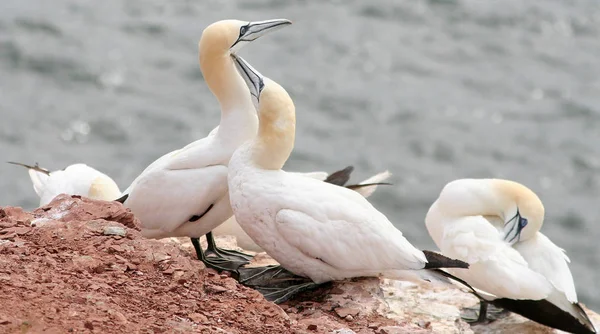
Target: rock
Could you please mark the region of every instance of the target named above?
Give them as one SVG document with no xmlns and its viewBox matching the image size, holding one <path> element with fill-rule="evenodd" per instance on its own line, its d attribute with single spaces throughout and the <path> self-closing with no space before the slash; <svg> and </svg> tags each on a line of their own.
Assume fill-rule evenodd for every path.
<svg viewBox="0 0 600 334">
<path fill-rule="evenodd" d="M 127 232 L 124 228 L 117 226 L 106 226 L 103 231 L 103 234 L 106 235 L 111 235 L 126 236 Z"/>
<path fill-rule="evenodd" d="M 429 331 L 416 329 L 412 328 L 407 328 L 403 326 L 385 326 L 387 327 L 383 327 L 377 332 L 380 334 L 412 334 L 425 333 L 429 333 Z"/>
<path fill-rule="evenodd" d="M 352 330 L 347 328 L 341 328 L 343 329 L 338 329 L 333 331 L 332 333 L 337 334 L 355 334 L 357 333 Z"/>
<path fill-rule="evenodd" d="M 280 305 L 268 302 L 257 292 L 241 285 L 229 276 L 204 267 L 197 258 L 188 238 L 169 238 L 162 241 L 143 239 L 135 227 L 135 218 L 118 203 L 95 201 L 80 197 L 61 195 L 48 205 L 31 213 L 12 207 L 0 208 L 0 332 L 87 332 L 106 333 L 143 332 L 278 333 L 392 334 L 397 333 L 520 333 L 550 334 L 558 332 L 513 314 L 486 325 L 471 326 L 460 319 L 461 308 L 477 304 L 477 299 L 470 294 L 457 289 L 423 284 L 419 285 L 376 278 L 354 279 L 325 285 Z M 236 249 L 235 240 L 230 237 L 216 237 L 220 247 Z M 255 265 L 277 263 L 263 253 L 256 257 Z M 598 325 L 600 316 L 586 309 L 594 322 Z"/>
<path fill-rule="evenodd" d="M 96 268 L 98 268 L 100 264 L 100 262 L 96 260 L 92 257 L 87 255 L 83 256 L 81 256 L 73 257 L 72 262 L 73 260 L 73 267 L 75 270 L 82 271 L 87 271 L 92 272 L 96 271 Z"/>
<path fill-rule="evenodd" d="M 336 308 L 335 311 L 338 316 L 342 318 L 345 318 L 349 316 L 357 316 L 361 310 L 354 308 L 338 307 L 340 308 Z"/>
<path fill-rule="evenodd" d="M 88 321 L 85 321 L 84 326 L 86 328 L 93 331 L 94 330 L 94 326 L 92 322 Z"/>
<path fill-rule="evenodd" d="M 121 323 L 127 323 L 127 318 L 121 313 L 117 311 L 113 311 L 115 312 L 112 312 L 113 318 L 114 318 L 116 322 Z"/>
<path fill-rule="evenodd" d="M 199 313 L 190 313 L 189 315 L 188 313 L 188 318 L 193 321 L 197 323 L 202 323 L 200 324 L 206 323 L 208 322 L 208 318 L 204 315 Z"/>
<path fill-rule="evenodd" d="M 49 203 L 45 206 L 36 209 L 33 213 L 36 218 L 44 218 L 66 222 L 75 221 L 87 221 L 97 219 L 101 219 L 120 223 L 127 227 L 139 230 L 139 223 L 129 209 L 125 208 L 120 202 L 93 200 L 85 197 L 62 194 L 56 197 Z"/>
</svg>

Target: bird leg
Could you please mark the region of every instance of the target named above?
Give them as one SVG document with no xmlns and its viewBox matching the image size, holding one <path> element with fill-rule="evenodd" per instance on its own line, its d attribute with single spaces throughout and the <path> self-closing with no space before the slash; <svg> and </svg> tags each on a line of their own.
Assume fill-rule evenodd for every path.
<svg viewBox="0 0 600 334">
<path fill-rule="evenodd" d="M 307 278 L 296 275 L 278 265 L 272 265 L 263 267 L 238 268 L 238 281 L 242 284 L 258 291 L 268 300 L 278 304 L 286 301 L 298 293 L 316 288 L 320 285 Z"/>
<path fill-rule="evenodd" d="M 508 314 L 508 311 L 501 308 L 495 307 L 488 302 L 480 299 L 479 312 L 476 311 L 476 307 L 472 308 L 465 308 L 465 313 L 469 313 L 473 315 L 462 314 L 461 317 L 463 320 L 472 325 L 483 324 L 489 323 L 499 319 Z M 488 309 L 489 305 L 492 307 Z M 477 317 L 474 316 L 477 314 Z"/>
<path fill-rule="evenodd" d="M 208 257 L 202 249 L 199 242 L 199 238 L 191 238 L 191 241 L 195 249 L 198 259 L 204 263 L 206 267 L 211 268 L 219 272 L 223 271 L 227 271 L 236 272 L 238 268 L 250 262 L 246 261 L 233 260 L 221 257 L 215 256 Z"/>
<path fill-rule="evenodd" d="M 244 264 L 248 263 L 252 260 L 253 256 L 245 253 L 236 251 L 234 250 L 230 250 L 224 249 L 217 247 L 216 243 L 212 234 L 212 232 L 206 233 L 207 245 L 206 255 L 213 254 L 219 258 L 224 258 L 233 261 L 245 262 Z"/>
</svg>

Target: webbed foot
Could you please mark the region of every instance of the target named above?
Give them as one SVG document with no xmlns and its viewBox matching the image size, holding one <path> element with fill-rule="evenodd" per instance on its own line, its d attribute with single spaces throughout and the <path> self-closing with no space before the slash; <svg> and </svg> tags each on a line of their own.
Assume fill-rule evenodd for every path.
<svg viewBox="0 0 600 334">
<path fill-rule="evenodd" d="M 316 288 L 320 285 L 307 278 L 296 275 L 278 265 L 272 265 L 263 267 L 238 268 L 239 282 L 244 285 L 252 288 L 260 292 L 268 300 L 278 304 L 287 301 L 298 293 Z"/>
<path fill-rule="evenodd" d="M 195 249 L 198 259 L 204 263 L 206 267 L 211 268 L 219 272 L 224 271 L 228 271 L 235 272 L 244 265 L 250 262 L 246 260 L 233 259 L 225 257 L 213 256 L 208 256 L 202 249 L 199 242 L 199 238 L 191 238 L 191 241 Z"/>
<path fill-rule="evenodd" d="M 216 243 L 212 234 L 212 232 L 206 233 L 207 245 L 206 255 L 215 255 L 216 257 L 226 259 L 232 261 L 236 261 L 249 263 L 252 260 L 253 256 L 239 251 L 231 250 L 224 249 L 217 247 Z"/>
</svg>

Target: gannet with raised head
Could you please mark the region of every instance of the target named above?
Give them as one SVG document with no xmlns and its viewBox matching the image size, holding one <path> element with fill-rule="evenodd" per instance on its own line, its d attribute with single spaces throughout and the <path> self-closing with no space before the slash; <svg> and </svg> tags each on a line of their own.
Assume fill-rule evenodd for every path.
<svg viewBox="0 0 600 334">
<path fill-rule="evenodd" d="M 256 113 L 248 89 L 233 64 L 230 54 L 237 51 L 246 44 L 268 33 L 292 23 L 284 18 L 257 22 L 246 22 L 235 20 L 218 21 L 204 29 L 199 44 L 199 57 L 200 67 L 207 85 L 220 104 L 221 116 L 219 125 L 206 137 L 190 144 L 181 149 L 165 154 L 145 169 L 132 183 L 119 200 L 135 214 L 141 222 L 143 236 L 151 238 L 160 238 L 176 236 L 190 236 L 199 258 L 209 266 L 218 269 L 234 270 L 249 259 L 245 254 L 217 249 L 210 231 L 223 222 L 232 215 L 227 190 L 227 166 L 232 153 L 242 143 L 255 135 L 258 127 Z M 217 258 L 207 258 L 199 245 L 198 238 L 208 233 L 209 251 L 216 254 Z"/>
<path fill-rule="evenodd" d="M 439 197 L 429 209 L 425 221 L 429 233 L 444 255 L 468 262 L 470 266 L 468 270 L 447 270 L 474 288 L 482 300 L 478 322 L 484 321 L 487 301 L 545 325 L 574 333 L 596 333 L 593 324 L 578 303 L 573 278 L 568 266 L 569 259 L 564 251 L 539 231 L 544 221 L 544 208 L 538 196 L 528 188 L 516 182 L 498 179 L 462 179 L 451 182 L 444 187 Z"/>
<path fill-rule="evenodd" d="M 311 172 L 307 173 L 291 172 L 287 172 L 301 176 L 308 177 L 340 186 L 344 186 L 357 192 L 366 198 L 367 198 L 376 190 L 377 186 L 381 184 L 391 176 L 390 171 L 385 171 L 372 176 L 365 180 L 357 184 L 350 185 L 346 185 L 347 179 L 341 184 L 336 184 L 340 180 L 336 177 L 336 173 L 342 172 L 346 170 L 346 169 L 328 175 L 326 172 Z M 228 235 L 232 235 L 236 237 L 237 245 L 243 249 L 255 252 L 261 252 L 264 250 L 255 243 L 236 221 L 235 216 L 232 216 L 212 231 L 215 236 Z"/>
<path fill-rule="evenodd" d="M 112 200 L 121 194 L 117 184 L 110 177 L 99 171 L 93 168 L 81 163 L 69 165 L 64 170 L 50 171 L 37 165 L 37 163 L 33 166 L 15 162 L 8 162 L 27 168 L 34 189 L 40 200 L 40 206 L 46 205 L 59 194 L 78 195 L 99 200 Z"/>
<path fill-rule="evenodd" d="M 324 282 L 362 276 L 385 276 L 398 279 L 415 279 L 423 269 L 443 267 L 467 267 L 466 263 L 453 260 L 437 254 L 416 249 L 391 222 L 362 196 L 355 191 L 316 180 L 288 173 L 281 169 L 292 152 L 295 138 L 295 110 L 293 102 L 285 90 L 275 82 L 264 77 L 237 55 L 232 55 L 240 72 L 247 82 L 254 101 L 258 104 L 259 128 L 257 136 L 240 146 L 230 160 L 228 178 L 231 205 L 237 221 L 248 235 L 284 268 L 297 275 L 309 278 L 312 282 L 285 289 L 275 301 L 279 302 L 293 293 Z"/>
</svg>

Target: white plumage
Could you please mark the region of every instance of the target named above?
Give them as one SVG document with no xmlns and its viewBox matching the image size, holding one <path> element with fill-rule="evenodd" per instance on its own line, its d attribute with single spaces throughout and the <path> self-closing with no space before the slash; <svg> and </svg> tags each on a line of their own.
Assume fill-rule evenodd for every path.
<svg viewBox="0 0 600 334">
<path fill-rule="evenodd" d="M 84 164 L 79 163 L 70 165 L 63 170 L 59 170 L 51 172 L 38 166 L 31 166 L 19 163 L 13 163 L 27 168 L 36 193 L 40 198 L 40 206 L 46 205 L 59 194 L 78 195 L 100 200 L 112 200 L 118 197 L 120 193 L 118 186 L 110 177 L 95 169 Z"/>
<path fill-rule="evenodd" d="M 408 278 L 407 272 L 425 268 L 428 261 L 424 253 L 410 244 L 398 229 L 360 194 L 349 189 L 286 172 L 281 169 L 291 153 L 294 145 L 295 131 L 295 111 L 293 103 L 285 90 L 275 82 L 264 77 L 238 56 L 233 56 L 236 60 L 236 65 L 249 87 L 252 95 L 259 99 L 259 130 L 257 136 L 239 147 L 230 159 L 228 179 L 231 204 L 237 221 L 248 235 L 283 267 L 297 275 L 308 277 L 316 283 L 353 277 L 385 275 L 394 278 Z"/>
<path fill-rule="evenodd" d="M 593 326 L 585 313 L 579 307 L 573 278 L 568 266 L 569 260 L 564 251 L 539 231 L 544 221 L 544 208 L 537 195 L 523 185 L 511 181 L 494 179 L 464 179 L 454 181 L 445 186 L 440 195 L 428 211 L 425 221 L 429 233 L 444 255 L 466 261 L 470 266 L 468 270 L 446 269 L 452 274 L 465 281 L 474 288 L 483 292 L 488 300 L 503 299 L 530 301 L 546 300 L 571 315 L 587 328 L 584 332 L 593 332 Z"/>
<path fill-rule="evenodd" d="M 163 155 L 144 170 L 123 193 L 126 197 L 124 203 L 140 220 L 142 227 L 142 234 L 147 237 L 156 238 L 175 236 L 186 236 L 198 238 L 209 232 L 232 215 L 227 190 L 227 166 L 232 153 L 242 143 L 256 134 L 257 124 L 256 114 L 248 90 L 239 74 L 236 72 L 229 54 L 270 31 L 291 23 L 287 20 L 273 20 L 247 23 L 235 20 L 224 20 L 212 24 L 204 30 L 199 45 L 201 69 L 207 84 L 221 105 L 221 122 L 209 135 L 182 148 Z"/>
<path fill-rule="evenodd" d="M 261 252 L 264 250 L 254 242 L 250 236 L 246 233 L 244 231 L 238 223 L 234 215 L 213 230 L 213 235 L 234 235 L 236 238 L 238 246 L 246 250 L 250 250 L 256 252 Z M 387 171 L 377 174 L 359 183 L 359 185 L 373 184 L 382 182 L 389 178 L 392 174 Z M 307 177 L 321 181 L 325 180 L 328 175 L 326 172 L 311 172 L 307 173 L 291 172 L 287 173 L 303 177 Z M 378 185 L 372 185 L 357 188 L 352 190 L 366 198 L 370 196 L 376 189 Z"/>
<path fill-rule="evenodd" d="M 230 163 L 229 183 L 232 206 L 237 220 L 251 238 L 284 267 L 298 275 L 307 276 L 317 283 L 359 276 L 375 276 L 395 270 L 422 269 L 426 262 L 424 254 L 409 243 L 398 229 L 394 226 L 362 196 L 352 190 L 277 170 L 264 170 L 253 166 L 248 162 L 252 144 L 241 147 L 235 154 Z"/>
</svg>

